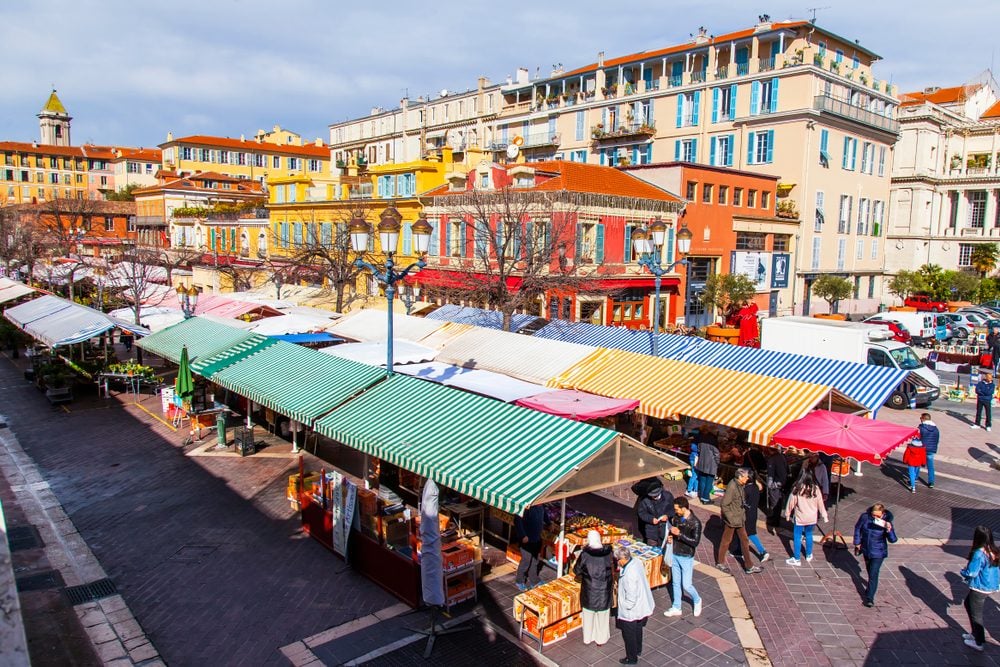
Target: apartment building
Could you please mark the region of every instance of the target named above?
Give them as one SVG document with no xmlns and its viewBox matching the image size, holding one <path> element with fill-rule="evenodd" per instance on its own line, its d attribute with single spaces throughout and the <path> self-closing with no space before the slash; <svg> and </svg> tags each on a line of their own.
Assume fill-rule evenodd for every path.
<svg viewBox="0 0 1000 667">
<path fill-rule="evenodd" d="M 927 263 L 948 267 L 969 268 L 972 251 L 978 243 L 1000 243 L 1000 89 L 989 71 L 975 80 L 947 88 L 933 87 L 901 95 L 899 116 L 901 136 L 895 150 L 892 172 L 890 219 L 887 238 L 891 250 L 886 257 L 886 272 L 893 274 L 901 270 L 914 270 Z"/>
</svg>

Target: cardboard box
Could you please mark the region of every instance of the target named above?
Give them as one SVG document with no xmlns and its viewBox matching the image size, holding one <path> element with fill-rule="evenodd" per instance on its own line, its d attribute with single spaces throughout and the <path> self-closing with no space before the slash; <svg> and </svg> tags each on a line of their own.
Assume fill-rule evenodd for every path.
<svg viewBox="0 0 1000 667">
<path fill-rule="evenodd" d="M 460 542 L 454 542 L 443 547 L 441 552 L 443 568 L 445 570 L 452 570 L 463 566 L 473 562 L 474 558 L 474 551 L 471 546 Z"/>
</svg>

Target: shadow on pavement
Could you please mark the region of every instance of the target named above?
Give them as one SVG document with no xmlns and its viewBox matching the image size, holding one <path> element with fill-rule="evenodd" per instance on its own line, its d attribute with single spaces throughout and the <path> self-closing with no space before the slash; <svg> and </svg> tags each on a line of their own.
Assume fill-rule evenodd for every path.
<svg viewBox="0 0 1000 667">
<path fill-rule="evenodd" d="M 950 629 L 921 629 L 880 633 L 870 648 L 868 655 L 863 663 L 864 667 L 873 667 L 921 664 L 946 665 L 991 666 L 996 665 L 995 647 L 988 647 L 984 653 L 978 653 L 963 645 L 961 634 L 969 629 L 948 628 Z"/>
</svg>

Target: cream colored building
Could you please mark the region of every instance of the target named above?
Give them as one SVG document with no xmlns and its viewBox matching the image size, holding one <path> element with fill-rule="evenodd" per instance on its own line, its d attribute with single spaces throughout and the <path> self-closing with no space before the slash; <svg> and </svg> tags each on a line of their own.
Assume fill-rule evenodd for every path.
<svg viewBox="0 0 1000 667">
<path fill-rule="evenodd" d="M 901 96 L 900 120 L 901 137 L 896 147 L 893 169 L 886 272 L 894 274 L 901 270 L 914 270 L 929 262 L 947 268 L 968 268 L 975 244 L 1000 241 L 1000 89 L 988 71 L 974 81 L 947 89 L 934 87 Z"/>
</svg>

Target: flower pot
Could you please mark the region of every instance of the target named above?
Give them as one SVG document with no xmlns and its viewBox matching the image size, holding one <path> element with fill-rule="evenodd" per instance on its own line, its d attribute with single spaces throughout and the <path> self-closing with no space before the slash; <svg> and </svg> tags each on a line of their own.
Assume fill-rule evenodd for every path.
<svg viewBox="0 0 1000 667">
<path fill-rule="evenodd" d="M 707 326 L 706 333 L 708 340 L 716 342 L 731 344 L 735 345 L 739 343 L 740 329 L 738 328 L 718 326 Z"/>
<path fill-rule="evenodd" d="M 827 314 L 814 314 L 812 317 L 819 319 L 838 320 L 843 321 L 847 319 L 847 315 L 838 313 L 829 313 Z"/>
</svg>

